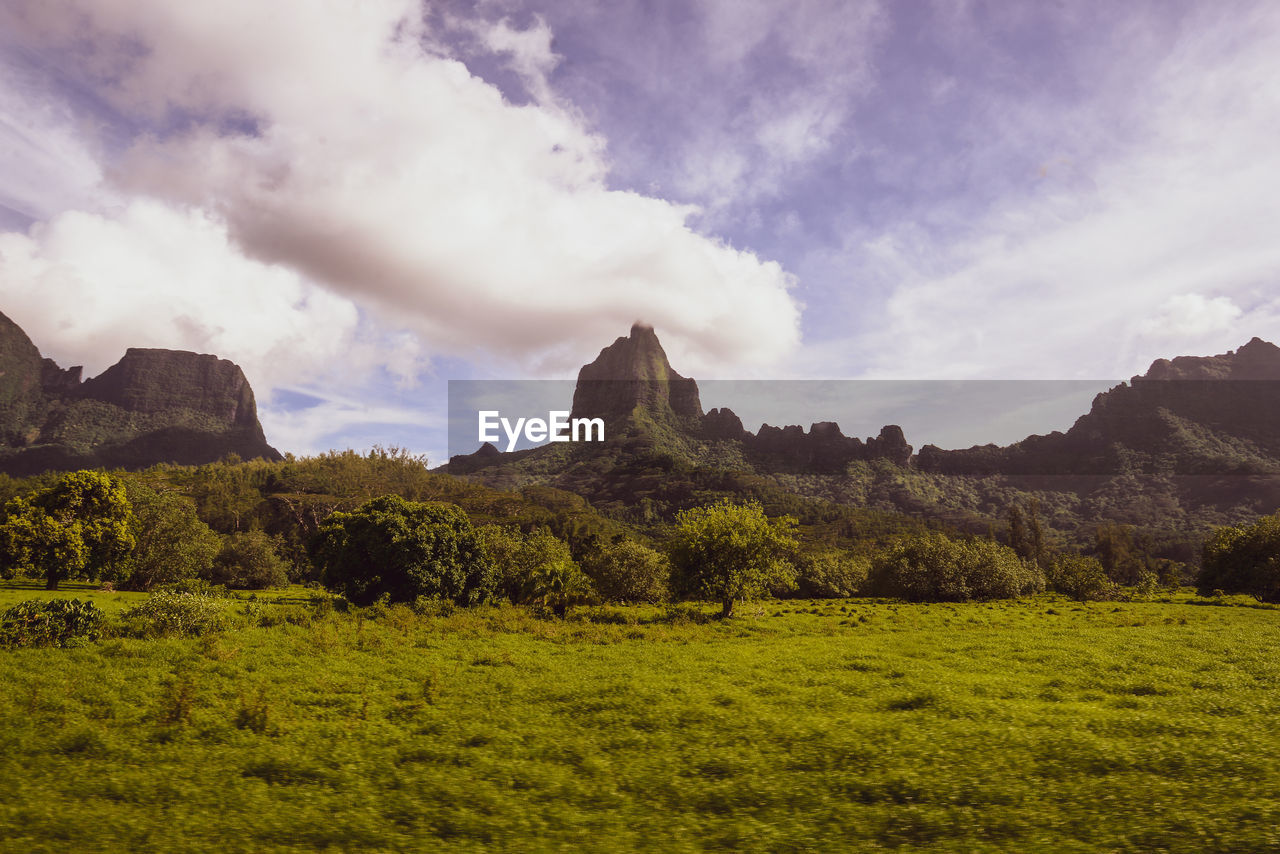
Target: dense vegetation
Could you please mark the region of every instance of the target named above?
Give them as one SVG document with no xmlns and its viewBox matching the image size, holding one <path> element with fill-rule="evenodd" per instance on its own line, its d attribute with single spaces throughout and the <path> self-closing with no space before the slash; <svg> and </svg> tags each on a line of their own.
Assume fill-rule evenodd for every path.
<svg viewBox="0 0 1280 854">
<path fill-rule="evenodd" d="M 1084 549 L 1055 537 L 1036 501 L 1011 501 L 1000 528 L 976 533 L 777 495 L 773 486 L 743 476 L 732 490 L 702 492 L 644 522 L 605 514 L 577 494 L 534 484 L 509 493 L 428 471 L 422 460 L 393 450 L 286 460 L 0 479 L 0 573 L 0 699 L 0 850 L 202 851 L 419 850 L 876 850 L 1279 850 L 1280 764 L 1273 761 L 1279 628 L 1271 606 L 1280 552 L 1276 518 L 1217 532 L 1205 542 L 1200 599 L 1172 589 L 1184 578 L 1140 528 L 1104 523 Z M 767 595 L 807 598 L 744 606 Z M 670 599 L 713 599 L 717 609 Z"/>
<path fill-rule="evenodd" d="M 39 577 L 52 587 L 67 578 L 100 579 L 123 589 L 148 590 L 194 578 L 237 589 L 265 589 L 291 582 L 327 586 L 359 605 L 424 597 L 469 604 L 501 599 L 564 613 L 571 605 L 595 602 L 661 602 L 674 597 L 712 597 L 731 613 L 734 602 L 754 595 L 842 597 L 868 593 L 921 600 L 956 601 L 1023 595 L 1045 586 L 1085 601 L 1176 587 L 1194 578 L 1195 565 L 1161 556 L 1167 551 L 1147 530 L 1112 522 L 1096 525 L 1090 543 L 1067 543 L 1043 522 L 1047 511 L 1036 498 L 1010 501 L 1002 522 L 981 532 L 924 525 L 908 517 L 799 498 L 765 477 L 724 471 L 687 495 L 685 505 L 666 503 L 648 523 L 607 515 L 578 494 L 534 483 L 511 493 L 428 470 L 424 459 L 395 449 L 366 453 L 345 452 L 276 462 L 231 460 L 197 467 L 161 466 L 141 472 L 79 472 L 18 480 L 0 476 L 0 574 Z M 786 536 L 768 544 L 759 561 L 747 558 L 746 531 L 777 531 L 788 517 Z M 689 533 L 714 515 L 735 517 L 722 532 Z M 1201 589 L 1271 594 L 1227 580 Z"/>
</svg>

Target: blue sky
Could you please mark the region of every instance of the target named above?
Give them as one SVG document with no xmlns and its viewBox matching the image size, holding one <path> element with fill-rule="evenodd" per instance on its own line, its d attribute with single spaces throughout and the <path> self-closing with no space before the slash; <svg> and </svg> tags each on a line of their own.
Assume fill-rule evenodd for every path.
<svg viewBox="0 0 1280 854">
<path fill-rule="evenodd" d="M 257 392 L 268 439 L 285 451 L 395 443 L 442 457 L 448 379 L 567 377 L 638 319 L 655 326 L 678 371 L 700 378 L 1098 379 L 1130 377 L 1158 357 L 1225 352 L 1255 336 L 1280 340 L 1280 245 L 1273 228 L 1280 219 L 1280 7 L 1268 2 L 751 2 L 418 2 L 403 0 L 174 3 L 161 0 L 0 0 L 0 308 L 26 329 L 47 356 L 95 375 L 133 345 L 211 351 L 242 364 Z M 1046 411 L 1045 430 L 1070 426 Z"/>
</svg>

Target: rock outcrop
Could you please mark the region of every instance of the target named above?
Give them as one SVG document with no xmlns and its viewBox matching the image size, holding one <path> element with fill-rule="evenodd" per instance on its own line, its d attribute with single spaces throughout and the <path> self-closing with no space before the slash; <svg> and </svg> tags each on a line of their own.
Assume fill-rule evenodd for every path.
<svg viewBox="0 0 1280 854">
<path fill-rule="evenodd" d="M 41 354 L 22 329 L 0 313 L 0 470 L 12 474 L 29 474 L 45 470 L 90 467 L 141 468 L 158 463 L 203 464 L 234 454 L 244 458 L 280 459 L 280 454 L 267 443 L 257 416 L 254 394 L 242 370 L 234 363 L 214 356 L 182 351 L 130 348 L 121 360 L 97 377 L 81 382 L 81 367 L 61 368 Z"/>
<path fill-rule="evenodd" d="M 640 410 L 652 416 L 671 415 L 680 418 L 701 418 L 703 414 L 696 382 L 673 371 L 653 328 L 639 323 L 632 326 L 628 337 L 619 337 L 614 343 L 603 349 L 595 360 L 581 368 L 574 394 L 571 417 L 602 417 L 606 419 L 631 418 Z"/>
<path fill-rule="evenodd" d="M 1208 475 L 1233 474 L 1268 474 L 1280 471 L 1280 348 L 1256 337 L 1238 350 L 1210 357 L 1182 357 L 1156 360 L 1147 372 L 1096 396 L 1089 411 L 1067 431 L 1033 436 L 1006 447 L 990 445 L 960 450 L 943 450 L 929 445 L 921 449 L 916 464 L 927 471 L 951 474 L 1059 475 L 1110 475 L 1129 473 Z"/>
</svg>

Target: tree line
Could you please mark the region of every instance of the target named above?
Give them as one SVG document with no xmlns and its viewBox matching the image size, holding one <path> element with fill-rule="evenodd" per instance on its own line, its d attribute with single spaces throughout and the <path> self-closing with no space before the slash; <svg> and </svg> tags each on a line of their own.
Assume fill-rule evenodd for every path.
<svg viewBox="0 0 1280 854">
<path fill-rule="evenodd" d="M 159 467 L 139 473 L 74 472 L 20 481 L 0 480 L 0 495 L 10 494 L 0 513 L 0 575 L 40 577 L 51 590 L 65 579 L 101 580 L 126 589 L 147 590 L 193 577 L 234 588 L 264 588 L 298 581 L 321 584 L 360 606 L 386 601 L 436 600 L 462 606 L 497 600 L 536 606 L 562 616 L 576 602 L 657 602 L 679 597 L 714 600 L 729 617 L 738 601 L 764 594 L 816 597 L 866 595 L 925 601 L 960 601 L 1013 597 L 1050 589 L 1081 599 L 1111 598 L 1127 588 L 1145 592 L 1186 582 L 1187 567 L 1156 554 L 1148 536 L 1125 525 L 1098 525 L 1092 549 L 1083 554 L 1064 549 L 1043 531 L 1035 501 L 1009 506 L 1006 531 L 984 537 L 924 529 L 894 531 L 859 549 L 808 536 L 795 516 L 770 514 L 760 500 L 719 498 L 681 510 L 656 532 L 643 533 L 602 516 L 576 494 L 537 486 L 511 494 L 427 471 L 424 460 L 400 451 L 378 449 L 368 454 L 332 453 L 313 458 L 191 467 Z M 1268 518 L 1252 525 L 1219 530 L 1204 545 L 1204 567 L 1197 580 L 1201 592 L 1245 592 L 1273 602 L 1280 594 L 1280 521 Z"/>
</svg>

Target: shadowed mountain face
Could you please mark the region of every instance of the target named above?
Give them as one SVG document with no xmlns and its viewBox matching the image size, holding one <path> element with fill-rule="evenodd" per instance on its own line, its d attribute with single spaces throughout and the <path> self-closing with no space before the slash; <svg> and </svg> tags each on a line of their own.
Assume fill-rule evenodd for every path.
<svg viewBox="0 0 1280 854">
<path fill-rule="evenodd" d="M 636 324 L 631 329 L 628 337 L 620 337 L 611 345 L 603 349 L 595 360 L 581 368 L 574 394 L 571 417 L 601 417 L 607 420 L 633 417 L 639 409 L 655 415 L 700 418 L 703 414 L 696 383 L 693 379 L 684 378 L 673 370 L 652 327 Z"/>
<path fill-rule="evenodd" d="M 243 458 L 280 459 L 280 454 L 267 443 L 257 416 L 253 392 L 241 369 L 229 360 L 183 351 L 129 348 L 122 360 L 99 376 L 81 383 L 81 368 L 62 369 L 49 359 L 44 359 L 22 329 L 0 313 L 0 470 L 12 474 L 30 474 L 45 470 L 102 467 L 141 468 L 161 462 L 199 464 L 215 461 L 233 453 Z"/>
<path fill-rule="evenodd" d="M 1097 396 L 1090 409 L 1067 432 L 1031 437 L 1004 448 L 991 445 L 948 451 L 925 445 L 916 461 L 920 470 L 951 474 L 1060 475 L 1108 475 L 1126 473 L 1205 475 L 1228 474 L 1271 474 L 1280 472 L 1280 347 L 1255 338 L 1238 350 L 1210 357 L 1181 357 L 1154 361 L 1148 372 Z"/>
</svg>

